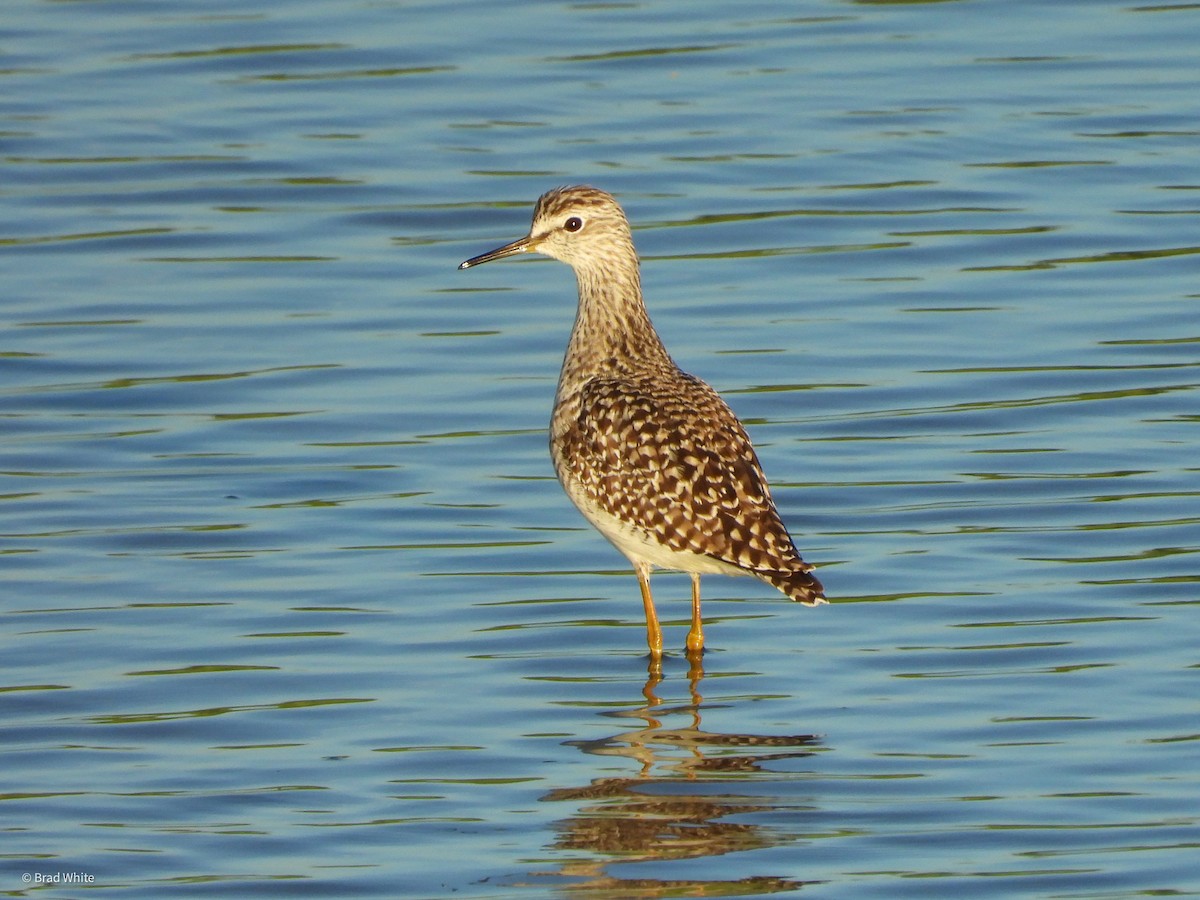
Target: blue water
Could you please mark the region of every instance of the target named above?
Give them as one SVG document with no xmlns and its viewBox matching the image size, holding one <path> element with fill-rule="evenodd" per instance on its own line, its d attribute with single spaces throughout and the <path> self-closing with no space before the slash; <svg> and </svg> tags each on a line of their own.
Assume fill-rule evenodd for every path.
<svg viewBox="0 0 1200 900">
<path fill-rule="evenodd" d="M 0 890 L 12 897 L 531 897 L 1112 898 L 1200 895 L 1198 770 L 1200 271 L 1196 4 L 1080 2 L 537 3 L 95 3 L 14 4 L 0 22 Z M 707 654 L 701 671 L 682 657 L 689 582 L 669 573 L 654 579 L 670 651 L 661 680 L 648 672 L 636 583 L 618 554 L 584 524 L 553 480 L 544 434 L 575 297 L 569 269 L 530 259 L 457 273 L 458 261 L 523 235 L 539 193 L 575 181 L 614 191 L 634 223 L 650 310 L 677 362 L 717 387 L 748 425 L 801 552 L 819 567 L 833 604 L 804 610 L 758 582 L 705 578 Z"/>
</svg>

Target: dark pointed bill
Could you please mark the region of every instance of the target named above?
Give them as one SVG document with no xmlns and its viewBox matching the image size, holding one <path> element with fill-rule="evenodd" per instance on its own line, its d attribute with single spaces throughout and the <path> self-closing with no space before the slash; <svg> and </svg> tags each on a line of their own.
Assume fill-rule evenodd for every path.
<svg viewBox="0 0 1200 900">
<path fill-rule="evenodd" d="M 461 263 L 458 268 L 462 270 L 491 261 L 529 252 L 533 252 L 533 242 L 531 236 L 527 236 L 518 240 L 467 260 Z"/>
</svg>

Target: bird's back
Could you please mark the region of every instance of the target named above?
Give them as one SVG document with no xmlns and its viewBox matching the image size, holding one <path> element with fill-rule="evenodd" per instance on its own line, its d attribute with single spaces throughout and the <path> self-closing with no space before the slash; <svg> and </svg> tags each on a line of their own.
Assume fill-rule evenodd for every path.
<svg viewBox="0 0 1200 900">
<path fill-rule="evenodd" d="M 821 595 L 821 587 L 800 557 L 772 503 L 769 488 L 752 445 L 741 423 L 711 386 L 668 363 L 659 362 L 641 371 L 635 366 L 618 366 L 580 379 L 576 385 L 561 385 L 552 423 L 552 455 L 558 476 L 574 502 L 615 544 L 630 552 L 611 531 L 613 520 L 633 532 L 631 541 L 643 536 L 648 543 L 642 555 L 653 553 L 656 544 L 667 552 L 650 562 L 687 571 L 717 571 L 758 575 L 798 600 L 810 603 Z"/>
</svg>

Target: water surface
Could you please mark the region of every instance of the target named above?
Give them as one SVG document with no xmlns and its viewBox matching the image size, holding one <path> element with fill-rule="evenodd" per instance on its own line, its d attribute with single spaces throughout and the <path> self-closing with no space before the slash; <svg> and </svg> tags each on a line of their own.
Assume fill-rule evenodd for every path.
<svg viewBox="0 0 1200 900">
<path fill-rule="evenodd" d="M 0 889 L 11 896 L 671 897 L 720 896 L 1109 898 L 1200 895 L 1196 721 L 1200 337 L 1195 5 L 965 1 L 944 3 L 391 4 L 175 5 L 31 2 L 8 12 L 0 36 L 0 181 L 3 342 L 0 346 L 1 820 Z M 647 674 L 637 587 L 621 558 L 578 517 L 553 480 L 543 433 L 574 305 L 574 279 L 562 265 L 528 259 L 460 274 L 458 261 L 524 234 L 533 200 L 548 187 L 584 180 L 617 193 L 634 222 L 651 313 L 677 361 L 721 390 L 748 425 L 801 551 L 818 565 L 834 604 L 806 611 L 756 582 L 705 579 L 708 652 L 701 672 L 673 651 L 661 680 Z M 688 615 L 686 577 L 654 579 L 670 648 L 681 648 Z"/>
</svg>

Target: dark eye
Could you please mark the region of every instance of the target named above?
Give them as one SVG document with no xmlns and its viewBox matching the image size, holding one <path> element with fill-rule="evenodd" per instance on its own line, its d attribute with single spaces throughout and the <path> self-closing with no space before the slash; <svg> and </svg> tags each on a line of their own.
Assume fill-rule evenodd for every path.
<svg viewBox="0 0 1200 900">
<path fill-rule="evenodd" d="M 583 226 L 583 221 L 580 217 L 572 216 L 565 221 L 563 226 L 566 231 L 571 233 L 578 232 Z"/>
</svg>

